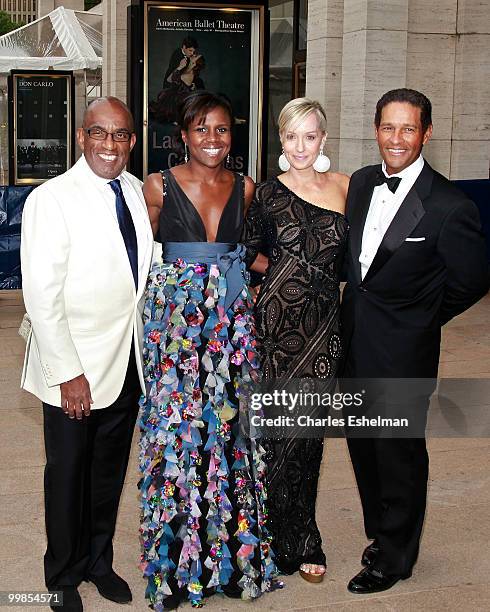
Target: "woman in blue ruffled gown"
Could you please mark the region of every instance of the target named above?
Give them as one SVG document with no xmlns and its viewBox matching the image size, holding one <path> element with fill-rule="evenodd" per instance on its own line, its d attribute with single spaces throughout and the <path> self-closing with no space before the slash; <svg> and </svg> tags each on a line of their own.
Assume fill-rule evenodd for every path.
<svg viewBox="0 0 490 612">
<path fill-rule="evenodd" d="M 147 394 L 141 405 L 140 463 L 142 570 L 148 581 L 146 595 L 155 611 L 175 608 L 186 598 L 199 608 L 203 597 L 220 591 L 231 597 L 254 598 L 273 587 L 276 571 L 266 525 L 263 449 L 246 435 L 247 404 L 245 395 L 258 368 L 251 301 L 243 257 L 245 248 L 238 243 L 246 207 L 253 197 L 254 181 L 226 169 L 224 162 L 230 150 L 232 112 L 227 100 L 204 91 L 187 97 L 181 115 L 181 133 L 189 160 L 183 165 L 149 176 L 143 187 L 156 240 L 162 243 L 162 259 L 151 266 L 144 309 L 144 364 Z"/>
</svg>

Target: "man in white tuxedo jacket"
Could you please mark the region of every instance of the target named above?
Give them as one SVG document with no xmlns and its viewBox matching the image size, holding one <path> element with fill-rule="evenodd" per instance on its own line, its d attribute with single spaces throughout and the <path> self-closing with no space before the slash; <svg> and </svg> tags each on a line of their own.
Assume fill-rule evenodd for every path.
<svg viewBox="0 0 490 612">
<path fill-rule="evenodd" d="M 77 140 L 84 154 L 70 170 L 38 187 L 28 196 L 23 213 L 21 253 L 24 301 L 33 326 L 28 340 L 21 385 L 43 402 L 46 457 L 45 480 L 45 501 L 47 548 L 44 561 L 46 585 L 50 591 L 63 591 L 63 607 L 52 607 L 58 610 L 82 611 L 83 607 L 77 588 L 83 579 L 93 582 L 102 596 L 120 603 L 131 601 L 130 586 L 112 570 L 113 551 L 112 543 L 120 495 L 122 490 L 143 381 L 140 345 L 142 326 L 138 303 L 142 296 L 151 258 L 153 239 L 139 180 L 124 170 L 136 138 L 129 108 L 118 99 L 109 97 L 93 101 L 85 112 L 83 126 L 77 130 Z"/>
</svg>

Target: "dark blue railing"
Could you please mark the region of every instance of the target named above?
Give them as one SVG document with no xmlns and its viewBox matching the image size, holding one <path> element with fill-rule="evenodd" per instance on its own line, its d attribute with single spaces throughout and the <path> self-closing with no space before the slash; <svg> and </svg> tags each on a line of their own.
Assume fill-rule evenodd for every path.
<svg viewBox="0 0 490 612">
<path fill-rule="evenodd" d="M 20 242 L 21 220 L 24 203 L 29 193 L 33 190 L 34 186 L 0 186 L 0 289 L 21 289 L 20 251 Z"/>
</svg>

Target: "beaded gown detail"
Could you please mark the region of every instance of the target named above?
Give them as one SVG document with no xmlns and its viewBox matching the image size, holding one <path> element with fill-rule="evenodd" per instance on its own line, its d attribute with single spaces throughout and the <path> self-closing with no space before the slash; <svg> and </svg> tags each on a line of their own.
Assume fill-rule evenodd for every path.
<svg viewBox="0 0 490 612">
<path fill-rule="evenodd" d="M 323 391 L 332 391 L 335 385 L 335 377 L 342 351 L 339 322 L 339 281 L 346 245 L 348 226 L 345 216 L 338 212 L 319 207 L 301 199 L 276 178 L 260 184 L 247 216 L 242 241 L 247 248 L 246 263 L 251 264 L 259 251 L 269 257 L 269 266 L 255 305 L 257 341 L 264 381 L 281 380 L 281 384 L 292 379 L 313 379 L 321 384 Z M 315 518 L 315 508 L 319 473 L 323 450 L 323 438 L 292 438 L 268 438 L 261 442 L 266 450 L 269 522 L 277 566 L 283 573 L 294 573 L 302 563 L 327 564 Z"/>
<path fill-rule="evenodd" d="M 146 594 L 153 609 L 159 612 L 185 599 L 200 608 L 203 596 L 222 591 L 233 597 L 253 598 L 274 587 L 275 566 L 266 525 L 266 491 L 264 485 L 263 449 L 240 428 L 241 418 L 248 408 L 243 396 L 251 383 L 251 373 L 258 368 L 251 301 L 244 261 L 239 258 L 244 205 L 244 179 L 236 173 L 232 193 L 222 213 L 215 244 L 207 242 L 205 227 L 197 210 L 177 183 L 171 171 L 163 172 L 165 199 L 160 218 L 158 240 L 163 243 L 164 260 L 154 263 L 149 274 L 144 312 L 144 371 L 147 398 L 141 401 L 140 465 L 142 570 L 148 581 Z M 229 307 L 231 283 L 227 269 L 238 265 L 238 290 Z M 207 255 L 193 260 L 189 253 L 195 249 Z M 171 244 L 174 255 L 165 260 Z M 223 245 L 225 252 L 215 256 Z"/>
</svg>

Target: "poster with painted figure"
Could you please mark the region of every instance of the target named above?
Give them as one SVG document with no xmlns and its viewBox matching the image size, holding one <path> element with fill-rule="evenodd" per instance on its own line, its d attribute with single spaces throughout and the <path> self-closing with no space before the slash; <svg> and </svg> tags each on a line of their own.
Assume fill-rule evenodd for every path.
<svg viewBox="0 0 490 612">
<path fill-rule="evenodd" d="M 233 111 L 233 143 L 227 165 L 230 169 L 254 176 L 258 175 L 258 161 L 260 157 L 260 130 L 259 121 L 262 101 L 261 80 L 261 39 L 263 14 L 260 8 L 219 7 L 189 5 L 175 2 L 171 5 L 147 4 L 145 25 L 145 62 L 144 175 L 177 165 L 184 161 L 184 152 L 179 137 L 179 116 L 182 103 L 190 93 L 204 89 L 224 96 L 231 104 Z"/>
</svg>

